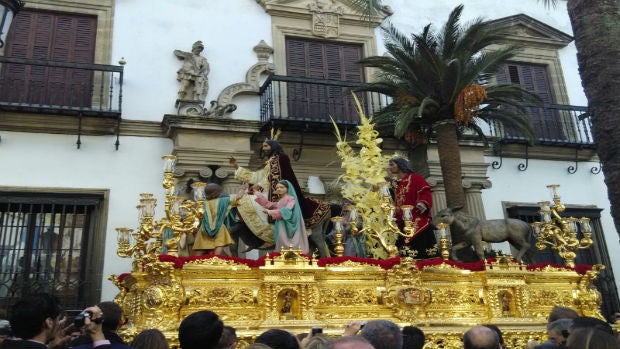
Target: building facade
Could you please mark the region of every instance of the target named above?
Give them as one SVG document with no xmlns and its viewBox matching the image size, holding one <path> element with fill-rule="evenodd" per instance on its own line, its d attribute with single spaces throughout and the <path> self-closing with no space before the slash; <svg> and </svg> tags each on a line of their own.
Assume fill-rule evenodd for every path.
<svg viewBox="0 0 620 349">
<path fill-rule="evenodd" d="M 0 161 L 3 169 L 0 182 L 0 309 L 4 309 L 15 297 L 29 289 L 50 290 L 74 308 L 115 297 L 116 288 L 106 277 L 130 270 L 130 261 L 116 256 L 117 227 L 136 227 L 139 193 L 150 192 L 160 201 L 156 216 L 163 215 L 162 155 L 175 154 L 179 159 L 176 171 L 182 193 L 188 180 L 219 181 L 231 193 L 237 186 L 227 159 L 233 154 L 242 165 L 257 169 L 261 164 L 260 144 L 273 126 L 282 129 L 282 143 L 305 190 L 312 193 L 307 177 L 318 176 L 328 189 L 315 195 L 333 202 L 339 202 L 337 178 L 341 173 L 328 115 L 332 115 L 342 130 L 353 130 L 357 120 L 348 90 L 373 78 L 373 71 L 360 68 L 355 62 L 361 58 L 385 53 L 379 24 L 389 20 L 404 32 L 418 33 L 429 22 L 440 28 L 455 5 L 449 1 L 384 0 L 386 8 L 382 16 L 365 20 L 344 1 L 328 0 L 137 1 L 103 0 L 30 0 L 15 19 L 0 58 Z M 485 219 L 511 217 L 532 221 L 537 218 L 537 201 L 552 199 L 545 186 L 556 183 L 571 215 L 592 218 L 596 243 L 589 254 L 580 256 L 577 262 L 604 263 L 609 267 L 598 285 L 612 314 L 619 303 L 614 279 L 618 277 L 618 240 L 609 211 L 610 206 L 590 132 L 586 107 L 587 103 L 581 87 L 569 20 L 562 0 L 557 8 L 546 8 L 536 0 L 503 2 L 476 0 L 465 3 L 464 22 L 481 16 L 509 33 L 506 40 L 524 49 L 497 74 L 496 81 L 517 83 L 540 95 L 546 105 L 530 111 L 539 142 L 531 147 L 499 125 L 489 125 L 492 148 L 474 139 L 462 141 L 463 180 L 469 212 Z M 416 167 L 434 185 L 436 209 L 445 207 L 437 150 L 432 143 L 422 151 L 409 152 Z M 202 41 L 202 56 L 209 62 L 207 71 L 202 67 L 199 98 L 181 96 L 186 72 L 180 72 L 191 60 L 196 41 Z M 368 94 L 365 106 L 369 113 L 386 104 L 385 97 Z M 408 152 L 398 140 L 386 139 L 385 151 Z M 508 253 L 509 246 L 493 246 Z"/>
</svg>

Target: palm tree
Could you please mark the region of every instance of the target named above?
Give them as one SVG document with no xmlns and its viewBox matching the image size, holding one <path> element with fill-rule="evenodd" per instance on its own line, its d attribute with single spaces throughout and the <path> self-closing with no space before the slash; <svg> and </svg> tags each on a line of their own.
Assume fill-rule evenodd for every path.
<svg viewBox="0 0 620 349">
<path fill-rule="evenodd" d="M 490 45 L 501 44 L 505 37 L 480 19 L 464 26 L 459 23 L 463 8 L 462 4 L 453 10 L 441 31 L 435 33 L 429 23 L 420 34 L 404 35 L 390 24 L 383 26 L 388 56 L 378 56 L 366 58 L 360 61 L 363 66 L 377 68 L 378 72 L 375 82 L 369 83 L 365 90 L 382 93 L 392 97 L 392 103 L 379 112 L 375 119 L 379 129 L 386 125 L 392 127 L 395 138 L 409 138 L 413 134 L 424 130 L 427 135 L 435 134 L 448 207 L 465 206 L 465 196 L 461 181 L 461 164 L 458 137 L 462 128 L 468 128 L 484 136 L 478 122 L 496 120 L 506 126 L 520 130 L 525 137 L 534 138 L 525 108 L 519 103 L 537 101 L 536 97 L 516 85 L 482 86 L 497 71 L 499 66 L 515 55 L 518 50 L 515 46 L 503 46 L 499 49 L 489 50 Z"/>
</svg>

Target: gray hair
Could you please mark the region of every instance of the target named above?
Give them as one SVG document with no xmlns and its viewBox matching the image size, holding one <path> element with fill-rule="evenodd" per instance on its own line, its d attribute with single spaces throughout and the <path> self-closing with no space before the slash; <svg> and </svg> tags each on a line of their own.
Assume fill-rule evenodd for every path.
<svg viewBox="0 0 620 349">
<path fill-rule="evenodd" d="M 373 345 L 375 349 L 383 349 L 402 348 L 403 342 L 403 335 L 398 325 L 388 320 L 376 320 L 368 321 L 361 332 L 361 336 L 365 338 Z"/>
<path fill-rule="evenodd" d="M 563 318 L 564 319 L 559 319 L 552 322 L 547 325 L 547 331 L 549 331 L 553 330 L 559 332 L 557 333 L 562 333 L 562 331 L 569 330 L 573 323 L 573 319 L 569 319 Z"/>
</svg>

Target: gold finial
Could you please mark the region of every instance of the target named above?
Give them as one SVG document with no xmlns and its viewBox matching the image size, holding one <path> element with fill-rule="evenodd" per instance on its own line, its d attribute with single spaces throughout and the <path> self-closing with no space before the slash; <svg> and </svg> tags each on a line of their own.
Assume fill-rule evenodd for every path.
<svg viewBox="0 0 620 349">
<path fill-rule="evenodd" d="M 278 128 L 279 129 L 276 129 L 272 127 L 271 130 L 270 138 L 268 139 L 273 140 L 277 140 L 281 134 L 282 130 Z"/>
</svg>

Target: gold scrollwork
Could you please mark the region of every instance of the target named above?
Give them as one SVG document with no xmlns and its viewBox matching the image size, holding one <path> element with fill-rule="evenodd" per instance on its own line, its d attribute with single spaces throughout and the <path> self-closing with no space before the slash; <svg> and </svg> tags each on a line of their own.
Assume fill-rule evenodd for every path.
<svg viewBox="0 0 620 349">
<path fill-rule="evenodd" d="M 319 292 L 321 295 L 319 302 L 320 306 L 327 305 L 333 305 L 352 306 L 377 304 L 377 299 L 374 293 L 374 288 L 321 288 Z"/>
</svg>

